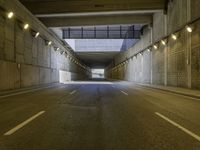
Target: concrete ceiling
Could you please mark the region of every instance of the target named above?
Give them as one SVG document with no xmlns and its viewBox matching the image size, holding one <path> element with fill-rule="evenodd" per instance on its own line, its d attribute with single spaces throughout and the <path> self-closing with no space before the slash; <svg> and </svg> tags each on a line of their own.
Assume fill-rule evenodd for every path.
<svg viewBox="0 0 200 150">
<path fill-rule="evenodd" d="M 148 24 L 152 22 L 152 15 L 148 14 L 143 15 L 139 14 L 133 14 L 129 15 L 120 15 L 94 16 L 93 15 L 89 16 L 85 16 L 67 17 L 39 17 L 40 20 L 48 27 L 64 27 L 81 26 L 91 26 L 96 25 L 94 26 L 103 25 L 109 25 L 128 24 Z"/>
<path fill-rule="evenodd" d="M 153 13 L 163 11 L 165 8 L 168 0 L 20 0 L 26 7 L 48 27 L 61 29 L 60 28 L 76 26 L 85 26 L 112 25 L 121 24 L 119 25 L 128 24 L 138 24 L 143 25 L 152 23 L 152 19 Z M 118 52 L 82 52 L 77 54 L 86 64 L 92 67 L 103 67 L 111 62 Z"/>
<path fill-rule="evenodd" d="M 120 11 L 147 10 L 153 10 L 164 9 L 165 5 L 165 0 L 20 0 L 21 2 L 35 14 L 50 14 L 77 13 L 86 13 L 91 12 Z"/>
<path fill-rule="evenodd" d="M 51 27 L 75 26 L 99 25 L 124 24 L 147 24 L 152 22 L 152 15 L 153 13 L 164 9 L 167 0 L 20 0 L 25 6 L 43 22 L 46 26 Z"/>
</svg>

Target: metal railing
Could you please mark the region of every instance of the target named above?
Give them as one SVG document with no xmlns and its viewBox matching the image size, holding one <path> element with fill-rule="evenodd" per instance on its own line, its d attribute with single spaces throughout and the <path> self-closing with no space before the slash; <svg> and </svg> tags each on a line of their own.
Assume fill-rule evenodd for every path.
<svg viewBox="0 0 200 150">
<path fill-rule="evenodd" d="M 93 26 L 95 27 L 71 27 L 63 29 L 63 39 L 139 39 L 141 34 L 140 30 L 136 30 L 135 31 L 134 26 L 110 26 L 98 27 Z"/>
</svg>

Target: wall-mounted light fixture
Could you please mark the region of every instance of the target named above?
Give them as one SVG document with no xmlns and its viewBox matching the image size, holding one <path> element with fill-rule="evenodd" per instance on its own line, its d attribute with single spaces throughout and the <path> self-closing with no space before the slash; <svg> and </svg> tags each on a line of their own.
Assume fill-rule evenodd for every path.
<svg viewBox="0 0 200 150">
<path fill-rule="evenodd" d="M 65 51 L 65 55 L 68 60 L 69 56 L 68 55 Z"/>
<path fill-rule="evenodd" d="M 12 19 L 13 17 L 17 18 L 14 20 L 19 24 L 20 28 L 26 30 L 31 31 L 29 32 L 33 35 L 31 36 L 37 38 L 40 36 L 42 40 L 43 39 L 45 43 L 45 44 L 49 46 L 53 44 L 53 42 L 48 40 L 45 36 L 40 35 L 40 32 L 39 32 L 31 27 L 28 23 L 21 19 L 23 18 L 19 17 L 12 11 L 7 10 L 1 6 L 0 7 L 1 11 L 3 11 L 4 17 L 8 19 Z M 57 51 L 61 49 L 59 48 L 58 48 L 54 50 L 56 50 Z M 77 62 L 76 60 L 75 63 L 79 64 L 78 60 Z M 65 43 L 62 44 L 65 46 Z M 70 59 L 72 59 L 71 57 Z"/>
<path fill-rule="evenodd" d="M 7 15 L 8 20 L 9 19 L 13 18 L 14 14 L 13 12 L 9 12 Z"/>
<path fill-rule="evenodd" d="M 166 42 L 167 44 L 166 40 L 161 40 L 162 45 L 166 46 Z"/>
<path fill-rule="evenodd" d="M 171 36 L 173 40 L 177 40 L 177 35 L 176 34 L 172 34 Z"/>
<path fill-rule="evenodd" d="M 193 30 L 192 26 L 188 26 L 190 25 L 186 26 L 186 29 L 190 34 Z"/>
<path fill-rule="evenodd" d="M 24 24 L 24 28 L 23 26 L 24 30 L 27 30 L 29 28 L 29 24 L 28 23 Z"/>
<path fill-rule="evenodd" d="M 35 35 L 35 38 L 37 38 L 40 34 L 38 31 Z"/>
<path fill-rule="evenodd" d="M 158 47 L 156 44 L 155 44 L 153 45 L 154 49 L 156 49 L 157 51 Z"/>
<path fill-rule="evenodd" d="M 49 47 L 52 43 L 52 41 L 49 41 L 48 44 Z"/>
<path fill-rule="evenodd" d="M 64 52 L 65 51 L 60 51 L 61 56 Z"/>
</svg>

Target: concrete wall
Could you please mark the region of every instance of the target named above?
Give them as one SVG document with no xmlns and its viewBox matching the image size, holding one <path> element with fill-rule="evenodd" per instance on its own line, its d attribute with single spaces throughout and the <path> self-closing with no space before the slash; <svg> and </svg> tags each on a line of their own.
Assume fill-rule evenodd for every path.
<svg viewBox="0 0 200 150">
<path fill-rule="evenodd" d="M 5 17 L 4 12 L 0 13 L 0 90 L 5 90 L 37 85 L 58 82 L 59 80 L 59 70 L 67 71 L 72 73 L 73 75 L 72 79 L 81 79 L 86 77 L 87 72 L 82 68 L 78 65 L 69 60 L 66 56 L 62 55 L 58 52 L 54 51 L 53 46 L 47 46 L 44 41 L 41 37 L 35 38 L 32 36 L 30 31 L 23 30 L 20 24 L 15 17 L 10 20 Z M 15 14 L 15 15 L 25 22 L 29 23 L 32 28 L 36 29 L 44 36 L 48 39 L 52 41 L 55 45 L 59 47 L 63 50 L 67 50 L 66 48 L 57 37 L 52 34 L 48 29 L 20 4 L 17 0 L 0 0 L 0 6 L 10 11 L 11 9 Z"/>
<path fill-rule="evenodd" d="M 143 54 L 133 58 L 125 65 L 115 68 L 111 64 L 107 69 L 107 74 L 108 78 L 120 79 L 142 83 L 161 85 L 181 87 L 188 88 L 196 89 L 200 89 L 200 20 L 199 20 L 193 24 L 194 30 L 192 33 L 188 33 L 184 28 L 180 31 L 178 35 L 178 39 L 175 41 L 170 38 L 169 39 L 166 47 L 159 44 L 159 49 L 152 49 L 149 53 L 147 50 L 143 52 Z M 150 45 L 166 36 L 180 28 L 188 22 L 200 17 L 200 4 L 199 0 L 174 0 L 168 4 L 168 12 L 165 16 L 162 12 L 158 13 L 155 13 L 153 17 L 153 23 L 152 27 L 146 27 L 144 34 L 139 42 L 127 51 L 118 55 L 114 60 L 114 64 L 118 64 L 123 61 L 130 56 L 136 54 Z M 126 66 L 129 66 L 125 73 L 123 77 L 120 76 L 122 68 L 127 68 Z"/>
</svg>

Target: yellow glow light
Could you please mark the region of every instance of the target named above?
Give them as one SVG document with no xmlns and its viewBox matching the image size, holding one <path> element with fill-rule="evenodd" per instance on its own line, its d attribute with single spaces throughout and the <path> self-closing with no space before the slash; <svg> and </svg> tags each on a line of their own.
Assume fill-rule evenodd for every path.
<svg viewBox="0 0 200 150">
<path fill-rule="evenodd" d="M 153 49 L 158 49 L 158 46 L 156 45 L 152 46 L 155 48 Z"/>
<path fill-rule="evenodd" d="M 29 28 L 29 24 L 25 24 L 24 27 L 25 30 Z"/>
<path fill-rule="evenodd" d="M 9 12 L 7 16 L 9 19 L 13 18 L 14 14 L 13 12 Z"/>
<path fill-rule="evenodd" d="M 177 40 L 177 36 L 174 34 L 172 34 L 172 39 Z"/>
<path fill-rule="evenodd" d="M 35 35 L 35 38 L 37 38 L 40 34 L 38 31 Z"/>
<path fill-rule="evenodd" d="M 165 47 L 166 43 L 164 40 L 163 40 L 161 41 L 162 45 L 164 45 Z"/>
<path fill-rule="evenodd" d="M 49 41 L 48 43 L 49 47 L 52 43 L 52 41 Z"/>
<path fill-rule="evenodd" d="M 191 27 L 189 26 L 186 27 L 186 28 L 189 33 L 191 33 L 193 31 Z"/>
</svg>

